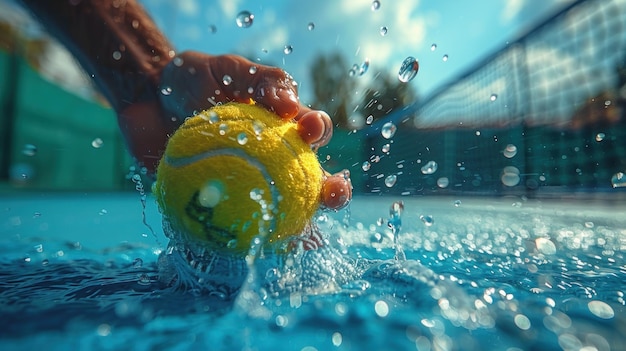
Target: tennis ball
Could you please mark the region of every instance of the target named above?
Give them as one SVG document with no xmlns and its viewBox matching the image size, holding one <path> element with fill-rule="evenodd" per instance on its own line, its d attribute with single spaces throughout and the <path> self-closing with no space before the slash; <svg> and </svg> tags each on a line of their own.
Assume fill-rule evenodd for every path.
<svg viewBox="0 0 626 351">
<path fill-rule="evenodd" d="M 253 103 L 227 103 L 202 112 L 188 119 L 169 139 L 165 152 L 158 166 L 154 192 L 161 211 L 175 231 L 180 231 L 189 238 L 196 239 L 211 248 L 241 254 L 247 252 L 252 239 L 261 232 L 266 233 L 268 242 L 276 242 L 300 233 L 319 207 L 323 175 L 323 171 L 313 151 L 299 136 L 296 122 L 283 120 L 271 112 Z"/>
</svg>

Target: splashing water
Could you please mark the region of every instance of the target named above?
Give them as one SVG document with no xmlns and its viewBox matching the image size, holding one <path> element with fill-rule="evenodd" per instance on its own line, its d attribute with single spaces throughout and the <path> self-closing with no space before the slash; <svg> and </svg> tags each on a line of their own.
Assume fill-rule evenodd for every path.
<svg viewBox="0 0 626 351">
<path fill-rule="evenodd" d="M 400 261 L 406 260 L 406 256 L 402 247 L 398 242 L 398 238 L 401 228 L 402 224 L 401 217 L 404 210 L 404 201 L 395 201 L 390 207 L 389 211 L 389 215 L 388 226 L 392 234 L 395 252 L 395 260 Z"/>
</svg>

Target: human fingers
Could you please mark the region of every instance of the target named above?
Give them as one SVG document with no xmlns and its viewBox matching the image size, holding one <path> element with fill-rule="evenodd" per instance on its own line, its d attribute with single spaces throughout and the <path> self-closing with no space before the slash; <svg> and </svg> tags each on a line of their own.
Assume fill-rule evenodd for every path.
<svg viewBox="0 0 626 351">
<path fill-rule="evenodd" d="M 298 132 L 303 140 L 308 144 L 315 148 L 327 145 L 333 134 L 333 128 L 331 119 L 326 112 L 307 109 L 309 110 L 296 118 L 298 125 Z"/>
</svg>

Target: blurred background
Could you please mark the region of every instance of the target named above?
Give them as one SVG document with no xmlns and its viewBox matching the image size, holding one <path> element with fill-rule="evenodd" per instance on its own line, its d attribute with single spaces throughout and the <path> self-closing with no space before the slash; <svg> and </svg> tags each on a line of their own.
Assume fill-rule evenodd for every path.
<svg viewBox="0 0 626 351">
<path fill-rule="evenodd" d="M 626 56 L 626 0 L 536 1 L 532 0 L 438 1 L 330 0 L 300 3 L 285 1 L 182 1 L 144 0 L 140 1 L 179 50 L 196 50 L 214 54 L 235 53 L 261 63 L 283 67 L 299 81 L 302 102 L 329 112 L 335 123 L 335 135 L 331 143 L 319 151 L 320 162 L 330 171 L 350 169 L 356 193 L 408 195 L 517 195 L 530 197 L 607 196 L 623 199 L 626 187 Z M 0 0 L 0 191 L 54 190 L 65 191 L 113 191 L 135 189 L 130 176 L 136 172 L 117 127 L 115 115 L 68 53 L 14 1 Z M 254 19 L 247 26 L 236 20 L 242 14 Z"/>
</svg>

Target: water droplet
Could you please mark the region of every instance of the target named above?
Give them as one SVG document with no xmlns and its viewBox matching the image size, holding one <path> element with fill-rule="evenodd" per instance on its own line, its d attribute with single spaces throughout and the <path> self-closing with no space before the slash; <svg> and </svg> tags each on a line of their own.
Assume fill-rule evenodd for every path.
<svg viewBox="0 0 626 351">
<path fill-rule="evenodd" d="M 364 62 L 361 65 L 358 71 L 360 76 L 364 75 L 368 70 L 370 65 L 370 63 L 369 59 L 366 58 Z"/>
<path fill-rule="evenodd" d="M 623 172 L 619 172 L 612 176 L 611 181 L 613 188 L 624 187 L 626 187 L 626 177 L 624 173 Z"/>
<path fill-rule="evenodd" d="M 503 155 L 507 158 L 513 158 L 517 153 L 517 148 L 516 146 L 512 144 L 508 144 L 503 151 Z"/>
<path fill-rule="evenodd" d="M 388 32 L 388 28 L 385 26 L 384 26 L 380 28 L 379 32 L 381 36 L 386 36 Z"/>
<path fill-rule="evenodd" d="M 249 69 L 249 73 L 251 74 L 255 74 L 257 72 L 258 68 L 255 66 L 251 66 Z"/>
<path fill-rule="evenodd" d="M 426 175 L 432 174 L 436 172 L 438 168 L 438 164 L 435 161 L 431 160 L 432 161 L 428 161 L 425 165 L 421 167 L 421 172 Z"/>
<path fill-rule="evenodd" d="M 92 147 L 97 148 L 101 148 L 103 144 L 103 140 L 100 138 L 95 138 L 91 143 Z"/>
<path fill-rule="evenodd" d="M 380 7 L 380 1 L 376 0 L 374 0 L 371 5 L 372 12 L 373 11 L 377 11 Z"/>
<path fill-rule="evenodd" d="M 391 122 L 386 122 L 381 129 L 381 133 L 384 138 L 387 139 L 391 139 L 395 134 L 397 130 L 397 127 Z"/>
<path fill-rule="evenodd" d="M 175 66 L 180 67 L 183 65 L 184 61 L 182 58 L 177 56 L 172 61 Z"/>
<path fill-rule="evenodd" d="M 114 51 L 112 55 L 113 59 L 116 60 L 116 61 L 121 59 L 122 55 L 120 51 Z"/>
<path fill-rule="evenodd" d="M 238 27 L 242 28 L 246 28 L 250 27 L 253 23 L 254 17 L 255 16 L 248 11 L 242 11 L 240 12 L 239 12 L 236 18 L 236 23 Z"/>
<path fill-rule="evenodd" d="M 222 79 L 223 84 L 227 86 L 231 84 L 233 80 L 232 81 L 232 77 L 228 75 L 224 75 Z"/>
<path fill-rule="evenodd" d="M 437 186 L 441 188 L 445 188 L 448 187 L 449 183 L 449 179 L 446 177 L 442 177 L 437 180 Z"/>
<path fill-rule="evenodd" d="M 367 125 L 371 125 L 373 121 L 374 118 L 373 115 L 369 115 L 366 119 L 366 123 Z"/>
<path fill-rule="evenodd" d="M 228 241 L 227 246 L 228 248 L 232 248 L 231 249 L 236 247 L 237 245 L 237 240 L 235 239 L 231 239 L 233 240 Z"/>
<path fill-rule="evenodd" d="M 512 187 L 518 185 L 520 181 L 520 172 L 518 168 L 513 166 L 506 166 L 508 167 L 504 167 L 501 177 L 501 182 L 506 186 Z"/>
<path fill-rule="evenodd" d="M 598 143 L 599 142 L 603 141 L 606 136 L 605 133 L 599 132 L 601 133 L 597 133 L 595 139 Z"/>
<path fill-rule="evenodd" d="M 457 200 L 459 199 L 455 200 L 453 204 L 454 204 L 455 207 L 460 207 L 462 203 L 461 200 Z"/>
<path fill-rule="evenodd" d="M 313 31 L 315 28 L 315 24 L 313 22 L 309 22 L 307 26 L 307 28 L 309 31 Z"/>
<path fill-rule="evenodd" d="M 449 61 L 448 60 L 448 56 L 446 53 L 444 56 L 443 54 L 442 60 L 445 62 Z"/>
<path fill-rule="evenodd" d="M 398 73 L 398 78 L 401 82 L 406 83 L 412 80 L 417 74 L 419 69 L 419 65 L 418 60 L 411 56 L 409 56 L 404 60 Z"/>
<path fill-rule="evenodd" d="M 602 301 L 596 300 L 588 302 L 588 306 L 590 312 L 599 318 L 606 319 L 612 319 L 615 315 L 613 308 L 608 304 Z"/>
<path fill-rule="evenodd" d="M 390 150 L 390 144 L 386 143 L 388 144 L 383 145 L 381 149 L 383 153 L 388 153 Z"/>
<path fill-rule="evenodd" d="M 498 97 L 498 95 L 496 94 L 491 94 L 490 97 L 490 101 L 496 101 Z"/>
<path fill-rule="evenodd" d="M 238 134 L 237 138 L 237 142 L 241 145 L 245 145 L 248 141 L 248 138 L 245 132 L 241 132 L 243 133 Z"/>
<path fill-rule="evenodd" d="M 435 51 L 437 48 L 437 44 L 435 43 L 433 43 L 430 48 L 431 51 Z"/>
<path fill-rule="evenodd" d="M 380 300 L 375 302 L 374 308 L 376 313 L 379 317 L 384 318 L 388 316 L 389 312 L 389 307 L 387 303 L 384 301 Z"/>
<path fill-rule="evenodd" d="M 284 54 L 288 55 L 292 53 L 293 51 L 293 47 L 290 45 L 286 45 L 283 50 Z"/>
<path fill-rule="evenodd" d="M 253 129 L 254 133 L 258 136 L 261 134 L 264 129 L 264 125 L 262 123 L 258 121 L 254 121 L 253 124 Z"/>
<path fill-rule="evenodd" d="M 526 330 L 530 329 L 531 325 L 530 319 L 526 316 L 522 314 L 516 314 L 514 318 L 514 322 L 517 327 L 522 330 Z"/>
<path fill-rule="evenodd" d="M 219 130 L 219 134 L 221 135 L 225 135 L 228 130 L 228 125 L 223 123 L 221 125 L 220 123 Z"/>
<path fill-rule="evenodd" d="M 556 247 L 554 243 L 550 240 L 546 238 L 537 238 L 535 241 L 537 249 L 542 253 L 547 255 L 551 255 L 556 253 Z"/>
<path fill-rule="evenodd" d="M 169 87 L 163 87 L 161 90 L 161 94 L 167 96 L 171 94 L 172 92 L 172 88 L 168 86 Z"/>
<path fill-rule="evenodd" d="M 385 185 L 390 188 L 394 186 L 395 185 L 397 180 L 397 176 L 393 174 L 388 176 L 387 176 L 384 181 Z"/>
<path fill-rule="evenodd" d="M 36 155 L 37 151 L 37 147 L 35 145 L 31 144 L 25 144 L 23 150 L 22 148 L 22 153 L 23 155 L 31 157 Z"/>
<path fill-rule="evenodd" d="M 365 160 L 362 164 L 362 167 L 363 171 L 368 171 L 371 167 L 371 166 L 370 162 L 366 161 Z"/>
<path fill-rule="evenodd" d="M 432 226 L 434 223 L 434 218 L 430 215 L 420 215 L 420 220 L 428 227 Z"/>
</svg>

